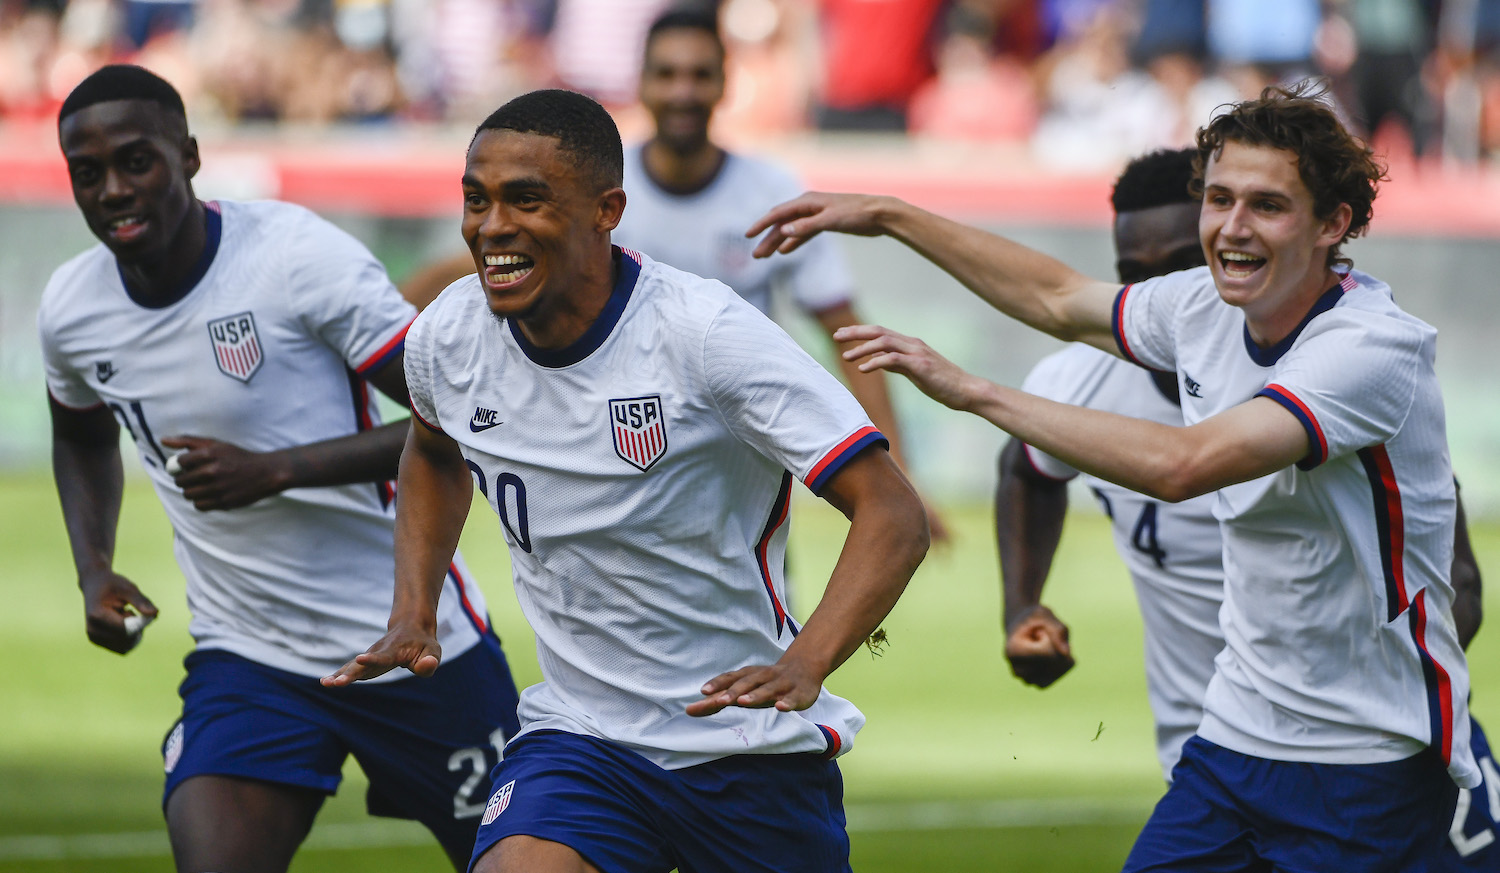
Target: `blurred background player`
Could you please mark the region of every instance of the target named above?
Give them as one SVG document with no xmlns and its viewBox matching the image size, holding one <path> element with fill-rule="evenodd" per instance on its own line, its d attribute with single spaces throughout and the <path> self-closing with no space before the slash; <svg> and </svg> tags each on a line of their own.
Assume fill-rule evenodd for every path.
<svg viewBox="0 0 1500 873">
<path fill-rule="evenodd" d="M 1222 541 L 1210 494 L 1174 503 L 1161 502 L 1094 476 L 1083 477 L 1111 521 L 1117 550 L 1130 572 L 1142 614 L 1148 694 L 1157 734 L 1157 753 L 1167 782 L 1184 744 L 1198 728 L 1215 657 L 1225 644 L 1218 620 L 1223 595 Z M 1074 664 L 1068 627 L 1040 600 L 1060 538 L 1068 503 L 1068 481 L 1079 474 L 1075 469 L 1014 439 L 1002 451 L 994 511 L 1005 602 L 1006 655 L 1017 678 L 1044 689 L 1067 673 Z M 1120 283 L 1130 284 L 1207 263 L 1196 232 L 1202 200 L 1191 192 L 1195 149 L 1154 152 L 1131 161 L 1118 178 L 1111 196 L 1117 272 Z M 1173 425 L 1183 423 L 1178 384 L 1172 374 L 1143 368 L 1079 342 L 1040 361 L 1021 386 L 1024 391 L 1049 399 Z M 1497 869 L 1500 849 L 1492 849 L 1489 793 L 1484 786 L 1461 790 L 1449 839 L 1443 842 L 1441 869 Z M 1460 642 L 1466 649 L 1479 628 L 1481 580 L 1461 502 L 1457 506 L 1452 574 L 1455 595 L 1453 612 Z M 1471 748 L 1482 769 L 1491 752 L 1477 722 L 1473 722 Z"/>
<path fill-rule="evenodd" d="M 725 50 L 713 12 L 680 8 L 659 16 L 648 30 L 639 88 L 640 101 L 654 122 L 654 135 L 646 142 L 626 149 L 624 186 L 630 205 L 613 237 L 617 243 L 694 274 L 724 282 L 763 313 L 771 314 L 773 289 L 784 288 L 798 307 L 813 317 L 830 337 L 837 328 L 862 322 L 852 305 L 853 277 L 835 239 L 814 240 L 788 258 L 769 261 L 752 258 L 753 243 L 743 230 L 770 207 L 805 190 L 789 170 L 770 162 L 727 151 L 709 138 L 712 116 L 725 94 Z M 889 442 L 892 457 L 905 468 L 897 425 L 883 372 L 866 373 L 839 359 L 845 382 Z M 929 501 L 926 509 L 934 539 L 945 540 L 948 532 Z"/>
<path fill-rule="evenodd" d="M 330 695 L 316 680 L 383 632 L 392 596 L 394 506 L 390 483 L 408 425 L 380 425 L 367 381 L 405 405 L 403 339 L 416 311 L 400 297 L 373 256 L 351 237 L 301 207 L 275 202 L 199 202 L 191 183 L 201 164 L 180 96 L 167 82 L 137 66 L 107 66 L 83 80 L 60 107 L 59 136 L 76 203 L 99 244 L 57 268 L 43 295 L 39 320 L 52 411 L 54 474 L 82 591 L 90 641 L 123 655 L 141 639 L 130 627 L 158 612 L 147 596 L 111 567 L 123 482 L 118 433 L 124 425 L 173 527 L 176 557 L 185 576 L 195 649 L 186 660 L 182 715 L 164 743 L 164 808 L 177 868 L 182 871 L 284 871 L 352 753 L 370 778 L 368 807 L 375 814 L 417 819 L 431 829 L 457 868 L 466 863 L 497 750 L 517 730 L 515 688 L 480 594 L 457 555 L 449 554 L 436 628 L 451 662 L 435 682 L 406 678 Z"/>
<path fill-rule="evenodd" d="M 1125 286 L 1092 280 L 1041 253 L 885 197 L 809 194 L 769 212 L 751 231 L 771 228 L 756 254 L 789 251 L 820 230 L 893 235 L 943 268 L 1005 314 L 1060 338 L 1082 340 L 1138 364 L 1177 372 L 1185 426 L 1176 427 L 1046 400 L 966 374 L 919 341 L 873 325 L 841 330 L 836 339 L 865 341 L 845 356 L 903 373 L 944 405 L 974 413 L 1078 469 L 1157 498 L 1174 502 L 1215 490 L 1224 543 L 1226 648 L 1217 656 L 1198 733 L 1185 744 L 1170 787 L 1135 843 L 1125 870 L 1285 868 L 1402 871 L 1425 865 L 1452 820 L 1455 784 L 1471 788 L 1481 783 L 1469 736 L 1467 664 L 1451 618 L 1455 493 L 1433 360 L 1435 331 L 1395 307 L 1388 285 L 1352 269 L 1340 246 L 1367 228 L 1382 168 L 1314 91 L 1271 89 L 1213 119 L 1196 138 L 1204 197 L 1198 229 L 1209 265 Z"/>
<path fill-rule="evenodd" d="M 460 279 L 423 311 L 410 332 L 408 358 L 415 424 L 401 462 L 396 597 L 388 634 L 324 682 L 337 687 L 401 666 L 426 674 L 439 664 L 433 609 L 446 561 L 464 525 L 474 478 L 503 522 L 521 608 L 535 631 L 544 682 L 523 692 L 523 733 L 507 746 L 475 848 L 475 871 L 848 871 L 849 853 L 837 756 L 848 750 L 865 717 L 821 685 L 865 640 L 893 606 L 928 547 L 923 508 L 855 399 L 778 327 L 727 288 L 610 244 L 623 209 L 621 137 L 607 111 L 586 96 L 555 90 L 523 94 L 481 123 L 467 153 L 462 230 L 479 274 Z M 847 540 L 818 605 L 802 628 L 785 612 L 783 562 L 790 491 L 794 475 L 850 518 Z"/>
</svg>

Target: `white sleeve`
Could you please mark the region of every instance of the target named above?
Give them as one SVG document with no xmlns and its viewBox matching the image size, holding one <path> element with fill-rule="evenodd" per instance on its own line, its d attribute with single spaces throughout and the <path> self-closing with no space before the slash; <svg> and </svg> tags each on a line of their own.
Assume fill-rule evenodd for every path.
<svg viewBox="0 0 1500 873">
<path fill-rule="evenodd" d="M 1412 406 L 1421 373 L 1433 366 L 1435 331 L 1417 324 L 1350 309 L 1335 309 L 1313 320 L 1293 348 L 1278 362 L 1268 384 L 1257 396 L 1267 396 L 1291 412 L 1306 429 L 1311 450 L 1297 466 L 1307 470 L 1333 458 L 1386 442 L 1400 430 Z"/>
<path fill-rule="evenodd" d="M 432 325 L 440 309 L 434 301 L 410 326 L 405 335 L 404 367 L 407 385 L 411 400 L 411 410 L 416 421 L 434 431 L 443 432 L 433 399 L 434 393 L 432 379 Z"/>
<path fill-rule="evenodd" d="M 42 353 L 47 390 L 55 401 L 65 407 L 76 410 L 90 409 L 101 404 L 102 400 L 78 370 L 70 364 L 59 343 L 51 314 L 52 307 L 47 304 L 52 295 L 44 292 L 37 316 L 37 325 Z M 55 274 L 52 281 L 58 281 Z"/>
<path fill-rule="evenodd" d="M 737 296 L 716 316 L 705 335 L 703 357 L 706 383 L 722 417 L 735 436 L 798 477 L 815 493 L 849 460 L 869 445 L 886 441 L 848 390 L 822 366 L 812 359 L 779 327 Z"/>
<path fill-rule="evenodd" d="M 1125 359 L 1146 368 L 1162 371 L 1174 371 L 1176 358 L 1176 331 L 1180 304 L 1183 296 L 1192 290 L 1194 282 L 1207 267 L 1193 270 L 1180 271 L 1122 287 L 1116 296 L 1112 316 L 1112 328 L 1118 349 Z"/>
<path fill-rule="evenodd" d="M 318 336 L 341 355 L 350 368 L 363 375 L 378 369 L 401 352 L 404 336 L 416 313 L 416 308 L 403 298 L 390 280 L 382 264 L 354 237 L 307 211 L 303 221 L 296 223 L 287 242 L 291 300 L 308 330 Z"/>
</svg>

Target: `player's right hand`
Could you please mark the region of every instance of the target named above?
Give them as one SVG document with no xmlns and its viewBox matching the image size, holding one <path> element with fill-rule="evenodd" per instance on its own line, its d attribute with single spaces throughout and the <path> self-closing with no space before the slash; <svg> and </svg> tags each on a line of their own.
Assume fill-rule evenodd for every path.
<svg viewBox="0 0 1500 873">
<path fill-rule="evenodd" d="M 441 646 L 433 633 L 415 624 L 397 624 L 364 653 L 358 655 L 332 674 L 319 680 L 323 686 L 333 688 L 347 686 L 357 681 L 375 678 L 399 667 L 405 667 L 418 676 L 431 676 L 438 667 L 441 659 Z"/>
<path fill-rule="evenodd" d="M 967 411 L 982 393 L 983 380 L 970 374 L 937 353 L 919 338 L 909 337 L 877 325 L 852 325 L 839 328 L 832 336 L 837 343 L 859 342 L 859 345 L 844 350 L 841 355 L 846 361 L 858 362 L 861 372 L 871 372 L 877 369 L 887 370 L 906 376 L 923 392 L 944 405 L 959 411 Z"/>
<path fill-rule="evenodd" d="M 772 208 L 745 233 L 752 238 L 769 229 L 752 252 L 755 258 L 765 258 L 777 253 L 788 254 L 821 231 L 835 231 L 857 235 L 876 236 L 885 232 L 879 221 L 885 203 L 890 199 L 874 195 L 809 192 Z"/>
<path fill-rule="evenodd" d="M 158 614 L 158 608 L 130 580 L 110 570 L 81 578 L 79 583 L 84 599 L 87 638 L 93 643 L 116 653 L 125 654 L 138 644 L 141 638 L 140 631 L 133 633 L 126 627 L 126 617 L 137 614 L 148 619 L 154 619 Z"/>
<path fill-rule="evenodd" d="M 1005 646 L 1005 655 L 1015 676 L 1028 684 L 1043 688 L 1047 687 L 1065 675 L 1076 663 L 1071 653 L 1068 628 L 1045 606 L 1037 605 L 1016 620 L 1009 632 Z"/>
</svg>

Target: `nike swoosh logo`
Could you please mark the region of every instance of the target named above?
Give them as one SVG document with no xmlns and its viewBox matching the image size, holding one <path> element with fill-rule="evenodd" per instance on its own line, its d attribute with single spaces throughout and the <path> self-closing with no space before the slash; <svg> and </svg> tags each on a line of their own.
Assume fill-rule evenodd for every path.
<svg viewBox="0 0 1500 873">
<path fill-rule="evenodd" d="M 104 372 L 97 373 L 98 378 L 101 383 L 107 383 L 113 376 L 120 371 L 114 369 Z"/>
<path fill-rule="evenodd" d="M 471 420 L 469 424 L 470 430 L 477 433 L 497 426 L 503 422 L 498 421 L 485 424 L 480 424 Z"/>
</svg>

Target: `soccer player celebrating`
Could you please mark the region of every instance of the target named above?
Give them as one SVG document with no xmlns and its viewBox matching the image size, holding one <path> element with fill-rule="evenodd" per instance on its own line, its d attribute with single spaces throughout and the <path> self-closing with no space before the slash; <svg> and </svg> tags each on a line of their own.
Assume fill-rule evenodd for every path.
<svg viewBox="0 0 1500 873">
<path fill-rule="evenodd" d="M 1127 286 L 1091 280 L 1053 259 L 993 235 L 938 218 L 889 198 L 811 194 L 772 210 L 751 232 L 771 228 L 756 254 L 790 250 L 819 230 L 893 235 L 950 272 L 995 307 L 1035 327 L 1178 375 L 1185 426 L 1174 426 L 1044 400 L 964 373 L 918 341 L 878 327 L 845 328 L 838 338 L 864 341 L 845 357 L 905 374 L 939 402 L 978 414 L 1071 467 L 1160 500 L 1178 501 L 1214 491 L 1224 544 L 1223 652 L 1217 657 L 1197 735 L 1185 743 L 1171 783 L 1126 861 L 1127 871 L 1279 868 L 1399 871 L 1423 868 L 1451 821 L 1454 794 L 1443 771 L 1464 788 L 1480 781 L 1469 743 L 1467 668 L 1450 613 L 1455 499 L 1433 359 L 1435 330 L 1395 307 L 1388 288 L 1339 257 L 1342 243 L 1366 229 L 1381 168 L 1321 100 L 1306 91 L 1272 89 L 1218 117 L 1200 131 L 1197 145 L 1203 197 L 1198 233 L 1209 264 Z"/>
<path fill-rule="evenodd" d="M 417 418 L 400 466 L 396 598 L 388 635 L 324 682 L 337 687 L 401 666 L 426 674 L 438 664 L 434 611 L 445 555 L 459 536 L 473 481 L 497 512 L 510 549 L 518 598 L 535 634 L 544 681 L 521 695 L 522 734 L 507 746 L 475 848 L 475 871 L 849 870 L 837 755 L 847 751 L 864 719 L 851 704 L 823 690 L 822 681 L 878 627 L 923 556 L 929 540 L 921 504 L 853 397 L 776 326 L 726 287 L 610 245 L 625 203 L 620 135 L 602 106 L 571 91 L 538 91 L 514 99 L 481 123 L 467 153 L 462 230 L 479 272 L 448 287 L 418 318 L 408 337 L 408 370 Z M 802 627 L 785 610 L 782 564 L 793 475 L 851 518 L 846 544 L 817 607 Z"/>
<path fill-rule="evenodd" d="M 1149 700 L 1156 726 L 1158 756 L 1167 781 L 1183 746 L 1198 726 L 1215 656 L 1225 647 L 1217 616 L 1223 601 L 1222 541 L 1210 494 L 1175 503 L 1162 503 L 1094 476 L 1084 477 L 1110 518 L 1117 550 L 1131 572 L 1145 627 L 1145 662 Z M 1052 684 L 1073 667 L 1069 629 L 1040 599 L 1058 545 L 1068 501 L 1067 483 L 1078 471 L 1015 439 L 1002 452 L 996 498 L 996 526 L 1004 591 L 1007 658 L 1019 679 L 1043 688 Z M 1201 200 L 1191 192 L 1195 149 L 1152 152 L 1128 163 L 1112 190 L 1117 274 L 1122 283 L 1132 283 L 1205 264 L 1196 233 Z M 1038 362 L 1021 388 L 1040 397 L 1174 425 L 1182 424 L 1178 385 L 1170 373 L 1145 369 L 1079 342 Z M 1439 851 L 1443 869 L 1493 869 L 1500 858 L 1494 839 L 1488 792 L 1483 787 L 1461 790 L 1449 838 Z M 1460 500 L 1457 509 L 1452 572 L 1455 625 L 1465 649 L 1481 623 L 1480 579 Z M 1471 721 L 1471 747 L 1482 768 L 1490 753 L 1477 721 Z"/>
<path fill-rule="evenodd" d="M 762 312 L 770 314 L 773 288 L 785 288 L 796 305 L 812 316 L 830 337 L 840 327 L 862 323 L 851 302 L 854 279 L 834 240 L 815 240 L 785 259 L 768 261 L 751 258 L 752 245 L 742 230 L 766 210 L 804 189 L 789 170 L 771 162 L 728 151 L 709 138 L 712 115 L 725 94 L 725 49 L 712 11 L 669 10 L 652 23 L 647 35 L 638 98 L 655 123 L 651 140 L 625 150 L 624 186 L 631 205 L 612 238 L 618 244 L 700 276 L 724 282 Z M 900 439 L 883 372 L 863 373 L 854 364 L 840 361 L 845 383 L 889 441 L 891 455 L 901 464 Z M 926 507 L 934 540 L 948 537 L 940 516 L 930 504 Z"/>
<path fill-rule="evenodd" d="M 123 484 L 118 431 L 124 425 L 173 526 L 175 555 L 185 575 L 195 649 L 186 660 L 182 716 L 164 742 L 165 813 L 178 871 L 284 871 L 351 752 L 370 778 L 369 809 L 374 814 L 418 819 L 431 829 L 458 868 L 466 864 L 500 745 L 517 730 L 515 688 L 479 591 L 452 549 L 444 556 L 444 590 L 433 595 L 437 633 L 452 661 L 434 683 L 408 677 L 330 695 L 317 680 L 384 630 L 393 588 L 394 509 L 390 487 L 407 424 L 380 426 L 367 381 L 404 403 L 403 336 L 415 314 L 360 243 L 300 207 L 274 202 L 200 202 L 191 183 L 201 163 L 180 96 L 166 81 L 137 66 L 107 66 L 80 82 L 60 108 L 59 136 L 77 206 L 100 243 L 57 269 L 45 290 L 38 316 L 52 412 L 54 473 L 84 600 L 89 640 L 123 655 L 158 608 L 112 566 Z"/>
</svg>

